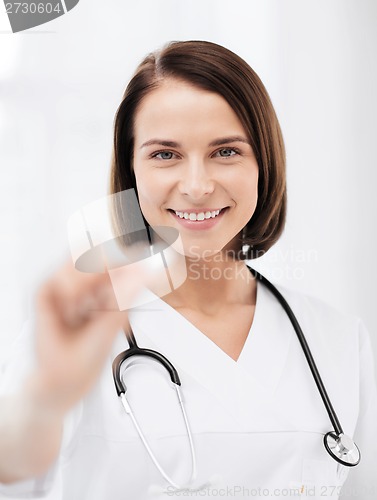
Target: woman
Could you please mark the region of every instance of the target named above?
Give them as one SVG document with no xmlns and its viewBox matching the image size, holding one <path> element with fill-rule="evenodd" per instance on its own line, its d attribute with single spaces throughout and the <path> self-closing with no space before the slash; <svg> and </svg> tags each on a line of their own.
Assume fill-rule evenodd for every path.
<svg viewBox="0 0 377 500">
<path fill-rule="evenodd" d="M 73 500 L 164 498 L 168 496 L 233 497 L 292 497 L 373 499 L 377 493 L 367 465 L 376 464 L 376 391 L 369 337 L 362 323 L 356 318 L 345 316 L 319 301 L 279 287 L 298 318 L 346 434 L 354 437 L 363 454 L 363 460 L 353 471 L 332 459 L 323 446 L 323 436 L 332 428 L 292 325 L 278 301 L 261 282 L 257 282 L 244 262 L 270 249 L 283 231 L 286 210 L 285 153 L 279 125 L 266 90 L 257 75 L 241 58 L 219 45 L 200 41 L 174 42 L 142 61 L 128 86 L 116 117 L 111 193 L 135 189 L 146 226 L 173 227 L 180 233 L 188 278 L 162 297 L 126 312 L 111 313 L 112 287 L 107 275 L 84 275 L 67 266 L 42 287 L 38 297 L 36 323 L 37 364 L 24 386 L 25 400 L 15 394 L 4 396 L 0 435 L 4 444 L 0 457 L 0 477 L 5 495 L 23 493 Z M 115 393 L 111 369 L 113 358 L 129 347 L 124 332 L 132 330 L 139 345 L 161 352 L 178 368 L 187 417 L 193 438 L 192 448 L 180 407 L 169 388 L 167 373 L 150 358 L 133 364 L 124 375 L 128 400 L 138 424 L 125 413 Z M 125 294 L 132 299 L 147 282 L 143 270 L 130 267 L 124 279 Z M 150 446 L 149 452 L 139 436 L 142 431 Z"/>
</svg>

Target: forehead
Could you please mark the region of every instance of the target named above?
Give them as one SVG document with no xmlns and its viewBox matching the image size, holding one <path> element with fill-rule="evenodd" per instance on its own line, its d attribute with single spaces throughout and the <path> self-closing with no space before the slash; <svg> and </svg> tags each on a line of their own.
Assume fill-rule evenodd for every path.
<svg viewBox="0 0 377 500">
<path fill-rule="evenodd" d="M 227 134 L 245 134 L 242 124 L 236 114 L 226 100 L 219 94 L 201 89 L 187 82 L 176 80 L 165 80 L 158 88 L 153 90 L 142 100 L 136 113 L 134 123 L 135 145 L 149 139 L 157 134 L 158 136 L 165 135 L 170 138 L 175 138 L 179 135 L 202 136 L 213 136 Z"/>
</svg>

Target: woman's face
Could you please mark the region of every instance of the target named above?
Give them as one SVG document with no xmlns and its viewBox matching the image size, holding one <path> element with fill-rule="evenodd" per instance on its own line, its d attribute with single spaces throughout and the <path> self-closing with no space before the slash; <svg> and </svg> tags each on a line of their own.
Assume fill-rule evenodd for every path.
<svg viewBox="0 0 377 500">
<path fill-rule="evenodd" d="M 200 89 L 186 82 L 172 79 L 165 81 L 143 99 L 135 116 L 134 133 L 134 169 L 141 210 L 145 218 L 151 226 L 168 226 L 176 228 L 181 235 L 185 256 L 194 258 L 208 257 L 230 247 L 232 239 L 240 232 L 254 213 L 257 202 L 258 166 L 246 133 L 237 116 L 225 99 L 218 94 Z"/>
</svg>

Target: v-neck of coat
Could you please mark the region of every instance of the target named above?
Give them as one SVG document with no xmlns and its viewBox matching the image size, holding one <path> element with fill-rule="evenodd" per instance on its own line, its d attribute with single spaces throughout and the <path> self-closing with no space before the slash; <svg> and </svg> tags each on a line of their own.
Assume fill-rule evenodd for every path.
<svg viewBox="0 0 377 500">
<path fill-rule="evenodd" d="M 234 360 L 186 318 L 171 306 L 155 295 L 151 293 L 151 302 L 130 311 L 130 323 L 140 346 L 158 350 L 168 358 L 180 372 L 184 371 L 224 403 L 238 418 L 242 415 L 248 423 L 251 417 L 257 422 L 259 413 L 266 426 L 266 417 L 282 423 L 281 408 L 277 413 L 273 408 L 273 395 L 284 368 L 292 335 L 292 327 L 289 320 L 278 301 L 264 285 L 257 281 L 256 305 L 252 325 L 238 360 Z"/>
</svg>

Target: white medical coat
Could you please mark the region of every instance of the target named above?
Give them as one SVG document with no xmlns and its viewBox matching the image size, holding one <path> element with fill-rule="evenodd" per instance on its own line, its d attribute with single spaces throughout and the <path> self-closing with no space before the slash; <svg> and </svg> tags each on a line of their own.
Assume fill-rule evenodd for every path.
<svg viewBox="0 0 377 500">
<path fill-rule="evenodd" d="M 330 458 L 323 445 L 323 435 L 333 429 L 294 330 L 281 305 L 262 283 L 258 282 L 255 315 L 249 334 L 238 361 L 233 360 L 178 312 L 159 298 L 131 311 L 130 322 L 139 346 L 161 351 L 179 371 L 186 409 L 194 439 L 198 473 L 191 491 L 175 491 L 161 476 L 144 448 L 131 420 L 124 410 L 114 388 L 111 366 L 114 356 L 129 347 L 122 331 L 114 343 L 112 352 L 95 387 L 67 416 L 61 453 L 56 463 L 43 477 L 7 486 L 0 486 L 0 498 L 44 497 L 50 500 L 137 500 L 177 498 L 293 498 L 375 500 L 377 496 L 377 395 L 372 351 L 368 333 L 359 318 L 342 314 L 319 300 L 279 286 L 301 325 L 332 403 L 346 434 L 353 436 L 361 451 L 362 459 L 357 468 L 346 468 Z M 184 483 L 191 473 L 191 458 L 186 431 L 176 396 L 167 373 L 154 361 L 142 360 L 129 367 L 124 377 L 128 398 L 142 429 L 163 468 L 178 483 Z M 28 366 L 27 357 L 32 364 L 33 335 L 29 326 L 15 345 L 15 351 L 5 373 L 2 392 L 11 392 L 22 379 L 20 366 Z"/>
</svg>

